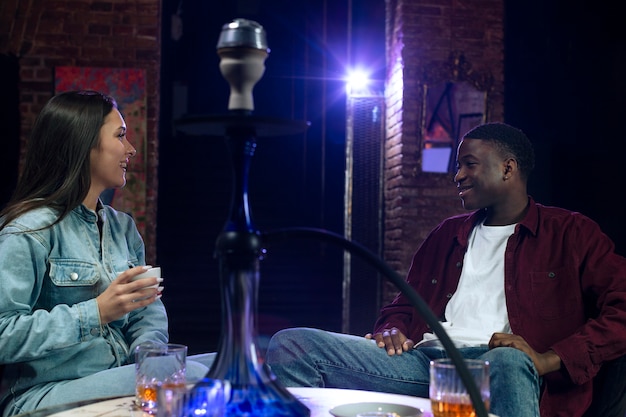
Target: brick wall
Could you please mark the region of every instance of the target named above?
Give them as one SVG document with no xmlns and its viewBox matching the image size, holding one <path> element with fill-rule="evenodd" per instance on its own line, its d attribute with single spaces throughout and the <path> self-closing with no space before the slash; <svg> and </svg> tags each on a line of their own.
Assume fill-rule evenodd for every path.
<svg viewBox="0 0 626 417">
<path fill-rule="evenodd" d="M 0 53 L 18 57 L 20 68 L 20 102 L 22 154 L 35 117 L 54 91 L 53 75 L 55 66 L 80 66 L 118 68 L 140 68 L 146 71 L 147 105 L 146 229 L 144 237 L 146 243 L 147 261 L 153 263 L 156 255 L 156 228 L 157 174 L 158 157 L 157 122 L 159 111 L 159 89 L 161 0 L 105 0 L 46 0 L 36 1 L 2 0 L 0 4 Z"/>
<path fill-rule="evenodd" d="M 385 152 L 385 216 L 384 257 L 391 267 L 403 275 L 407 273 L 414 252 L 430 231 L 445 217 L 462 212 L 462 208 L 452 181 L 452 175 L 420 172 L 420 143 L 421 137 L 423 84 L 434 74 L 446 68 L 452 54 L 461 53 L 470 67 L 468 73 L 485 75 L 488 79 L 488 121 L 503 120 L 504 69 L 504 0 L 478 0 L 469 2 L 460 0 L 389 0 L 386 7 L 387 45 L 386 107 L 387 133 Z M 388 283 L 383 293 L 384 303 L 392 298 L 398 290 Z"/>
</svg>

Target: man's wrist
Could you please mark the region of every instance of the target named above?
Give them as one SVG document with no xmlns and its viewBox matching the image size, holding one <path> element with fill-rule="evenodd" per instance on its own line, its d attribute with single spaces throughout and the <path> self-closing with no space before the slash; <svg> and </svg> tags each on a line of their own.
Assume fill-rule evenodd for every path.
<svg viewBox="0 0 626 417">
<path fill-rule="evenodd" d="M 553 350 L 549 350 L 540 356 L 542 356 L 542 362 L 543 372 L 540 371 L 540 376 L 544 375 L 548 373 L 560 370 L 562 365 L 561 358 Z"/>
</svg>

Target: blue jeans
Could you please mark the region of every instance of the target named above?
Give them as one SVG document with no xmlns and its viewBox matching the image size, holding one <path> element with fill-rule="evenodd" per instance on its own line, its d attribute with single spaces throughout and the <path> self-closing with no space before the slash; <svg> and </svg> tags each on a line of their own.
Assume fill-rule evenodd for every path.
<svg viewBox="0 0 626 417">
<path fill-rule="evenodd" d="M 130 364 L 106 370 L 78 379 L 55 382 L 33 387 L 20 396 L 13 402 L 9 402 L 3 414 L 4 417 L 53 406 L 69 403 L 108 397 L 125 396 L 135 395 L 135 364 Z M 186 376 L 189 381 L 204 378 L 215 358 L 215 353 L 188 356 L 186 366 Z"/>
<path fill-rule="evenodd" d="M 445 349 L 430 347 L 421 347 L 399 355 L 389 356 L 384 349 L 377 347 L 374 341 L 363 337 L 334 333 L 310 328 L 295 328 L 280 331 L 273 336 L 268 347 L 266 362 L 281 384 L 286 386 L 327 387 L 368 390 L 416 396 L 428 398 L 429 372 L 430 360 L 447 356 Z M 488 360 L 490 364 L 490 385 L 491 397 L 490 412 L 500 417 L 539 417 L 539 401 L 541 380 L 529 356 L 515 348 L 498 348 L 491 350 L 485 347 L 460 348 L 461 355 L 466 358 Z"/>
</svg>

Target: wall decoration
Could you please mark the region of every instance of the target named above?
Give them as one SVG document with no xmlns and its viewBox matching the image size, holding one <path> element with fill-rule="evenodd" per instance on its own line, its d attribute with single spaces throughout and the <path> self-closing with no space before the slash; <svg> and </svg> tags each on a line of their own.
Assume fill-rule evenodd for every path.
<svg viewBox="0 0 626 417">
<path fill-rule="evenodd" d="M 137 151 L 135 158 L 131 159 L 126 176 L 127 182 L 125 188 L 105 191 L 101 197 L 104 203 L 110 205 L 120 211 L 126 212 L 133 216 L 137 224 L 139 231 L 145 239 L 146 233 L 146 183 L 147 161 L 147 100 L 145 74 L 145 69 L 59 66 L 55 68 L 55 93 L 76 90 L 94 90 L 112 96 L 117 101 L 119 109 L 126 122 L 128 139 Z"/>
</svg>

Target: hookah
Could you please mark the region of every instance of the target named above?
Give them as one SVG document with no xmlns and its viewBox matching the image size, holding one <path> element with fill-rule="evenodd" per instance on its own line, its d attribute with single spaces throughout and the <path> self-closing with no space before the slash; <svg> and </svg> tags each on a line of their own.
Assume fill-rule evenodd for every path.
<svg viewBox="0 0 626 417">
<path fill-rule="evenodd" d="M 466 386 L 478 417 L 488 417 L 487 412 L 479 391 L 461 356 L 433 313 L 408 283 L 377 256 L 364 247 L 326 230 L 310 228 L 291 228 L 262 233 L 253 226 L 248 201 L 248 177 L 251 161 L 255 151 L 257 138 L 300 133 L 307 128 L 308 122 L 254 116 L 253 88 L 264 73 L 264 63 L 269 53 L 264 28 L 255 21 L 238 18 L 223 26 L 217 45 L 217 52 L 220 58 L 220 71 L 231 86 L 227 114 L 220 115 L 188 116 L 178 121 L 177 129 L 191 135 L 225 137 L 229 148 L 233 171 L 233 192 L 229 217 L 216 242 L 216 253 L 219 263 L 223 324 L 216 358 L 205 378 L 227 381 L 229 386 L 225 415 L 248 417 L 310 417 L 310 410 L 279 383 L 263 361 L 256 344 L 256 325 L 257 297 L 260 278 L 260 262 L 266 251 L 265 245 L 291 238 L 312 238 L 336 244 L 356 255 L 360 256 L 390 280 L 404 293 L 440 339 L 457 369 L 462 380 Z M 196 387 L 203 385 L 201 380 Z"/>
<path fill-rule="evenodd" d="M 233 192 L 229 217 L 216 242 L 216 253 L 219 263 L 223 324 L 216 358 L 206 377 L 210 379 L 228 381 L 229 391 L 225 412 L 226 416 L 309 417 L 310 411 L 279 383 L 264 364 L 256 344 L 256 318 L 260 260 L 265 252 L 260 233 L 253 225 L 248 202 L 248 177 L 250 165 L 256 146 L 257 137 L 298 133 L 305 130 L 308 125 L 304 122 L 260 117 L 252 114 L 254 107 L 252 92 L 254 86 L 264 73 L 264 64 L 269 52 L 264 29 L 256 22 L 244 19 L 236 19 L 222 27 L 216 50 L 220 58 L 220 71 L 231 87 L 228 105 L 229 114 L 184 118 L 179 124 L 179 130 L 192 134 L 222 136 L 226 138 L 233 169 Z"/>
</svg>

